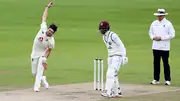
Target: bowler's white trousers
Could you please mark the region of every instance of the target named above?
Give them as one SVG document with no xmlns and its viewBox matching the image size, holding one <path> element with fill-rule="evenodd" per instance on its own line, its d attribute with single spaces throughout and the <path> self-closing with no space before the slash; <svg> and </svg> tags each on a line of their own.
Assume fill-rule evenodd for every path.
<svg viewBox="0 0 180 101">
<path fill-rule="evenodd" d="M 38 90 L 40 87 L 41 82 L 42 80 L 42 84 L 44 80 L 43 76 L 44 68 L 43 63 L 46 63 L 47 60 L 46 57 L 39 57 L 35 58 L 31 57 L 31 63 L 32 73 L 34 77 L 35 75 L 35 79 L 34 90 Z"/>
<path fill-rule="evenodd" d="M 123 61 L 123 58 L 120 56 L 111 56 L 113 57 L 108 57 L 108 69 L 106 75 L 106 83 L 105 88 L 107 92 L 108 95 L 116 95 L 120 92 L 121 92 L 119 88 L 120 88 L 119 83 L 118 76 L 118 72 L 120 68 Z"/>
</svg>

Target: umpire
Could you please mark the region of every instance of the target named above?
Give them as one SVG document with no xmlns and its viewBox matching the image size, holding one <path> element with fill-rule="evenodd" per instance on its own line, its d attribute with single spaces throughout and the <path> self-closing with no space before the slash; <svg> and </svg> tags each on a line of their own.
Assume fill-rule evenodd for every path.
<svg viewBox="0 0 180 101">
<path fill-rule="evenodd" d="M 154 80 L 150 83 L 153 84 L 159 84 L 160 76 L 160 65 L 161 57 L 163 62 L 164 68 L 164 73 L 165 85 L 169 85 L 171 84 L 170 67 L 168 59 L 169 60 L 170 42 L 170 40 L 175 37 L 175 31 L 173 26 L 171 22 L 166 19 L 165 16 L 169 14 L 167 13 L 166 13 L 165 9 L 158 9 L 156 14 L 155 12 L 154 15 L 157 16 L 157 20 L 153 21 L 153 22 L 150 27 L 149 34 L 150 37 L 153 41 L 152 45 L 154 61 L 153 60 L 154 66 Z"/>
</svg>

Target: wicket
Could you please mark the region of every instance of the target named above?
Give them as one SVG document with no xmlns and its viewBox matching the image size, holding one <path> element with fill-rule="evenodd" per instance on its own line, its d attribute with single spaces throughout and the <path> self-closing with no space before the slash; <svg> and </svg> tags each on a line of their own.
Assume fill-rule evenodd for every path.
<svg viewBox="0 0 180 101">
<path fill-rule="evenodd" d="M 94 59 L 94 90 L 102 91 L 101 90 L 103 91 L 104 89 L 104 63 L 103 59 Z"/>
</svg>

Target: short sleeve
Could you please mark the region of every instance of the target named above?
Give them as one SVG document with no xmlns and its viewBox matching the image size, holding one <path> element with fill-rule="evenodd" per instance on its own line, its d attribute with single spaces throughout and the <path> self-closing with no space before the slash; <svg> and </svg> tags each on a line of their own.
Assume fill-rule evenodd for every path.
<svg viewBox="0 0 180 101">
<path fill-rule="evenodd" d="M 54 47 L 55 49 L 55 41 L 53 37 L 52 36 L 49 40 L 49 48 L 53 49 Z"/>
<path fill-rule="evenodd" d="M 47 25 L 46 22 L 42 22 L 41 25 L 41 29 L 45 29 L 43 30 L 47 29 Z"/>
</svg>

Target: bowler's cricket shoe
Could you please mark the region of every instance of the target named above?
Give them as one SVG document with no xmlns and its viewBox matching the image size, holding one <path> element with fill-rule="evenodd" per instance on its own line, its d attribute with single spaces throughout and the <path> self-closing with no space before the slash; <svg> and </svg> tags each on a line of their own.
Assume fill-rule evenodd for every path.
<svg viewBox="0 0 180 101">
<path fill-rule="evenodd" d="M 39 89 L 34 89 L 34 92 L 39 92 Z"/>
<path fill-rule="evenodd" d="M 171 82 L 170 81 L 166 81 L 165 84 L 166 85 L 170 86 L 171 84 Z"/>
<path fill-rule="evenodd" d="M 160 83 L 159 81 L 155 80 L 154 79 L 151 83 L 152 85 L 156 85 Z"/>
</svg>

